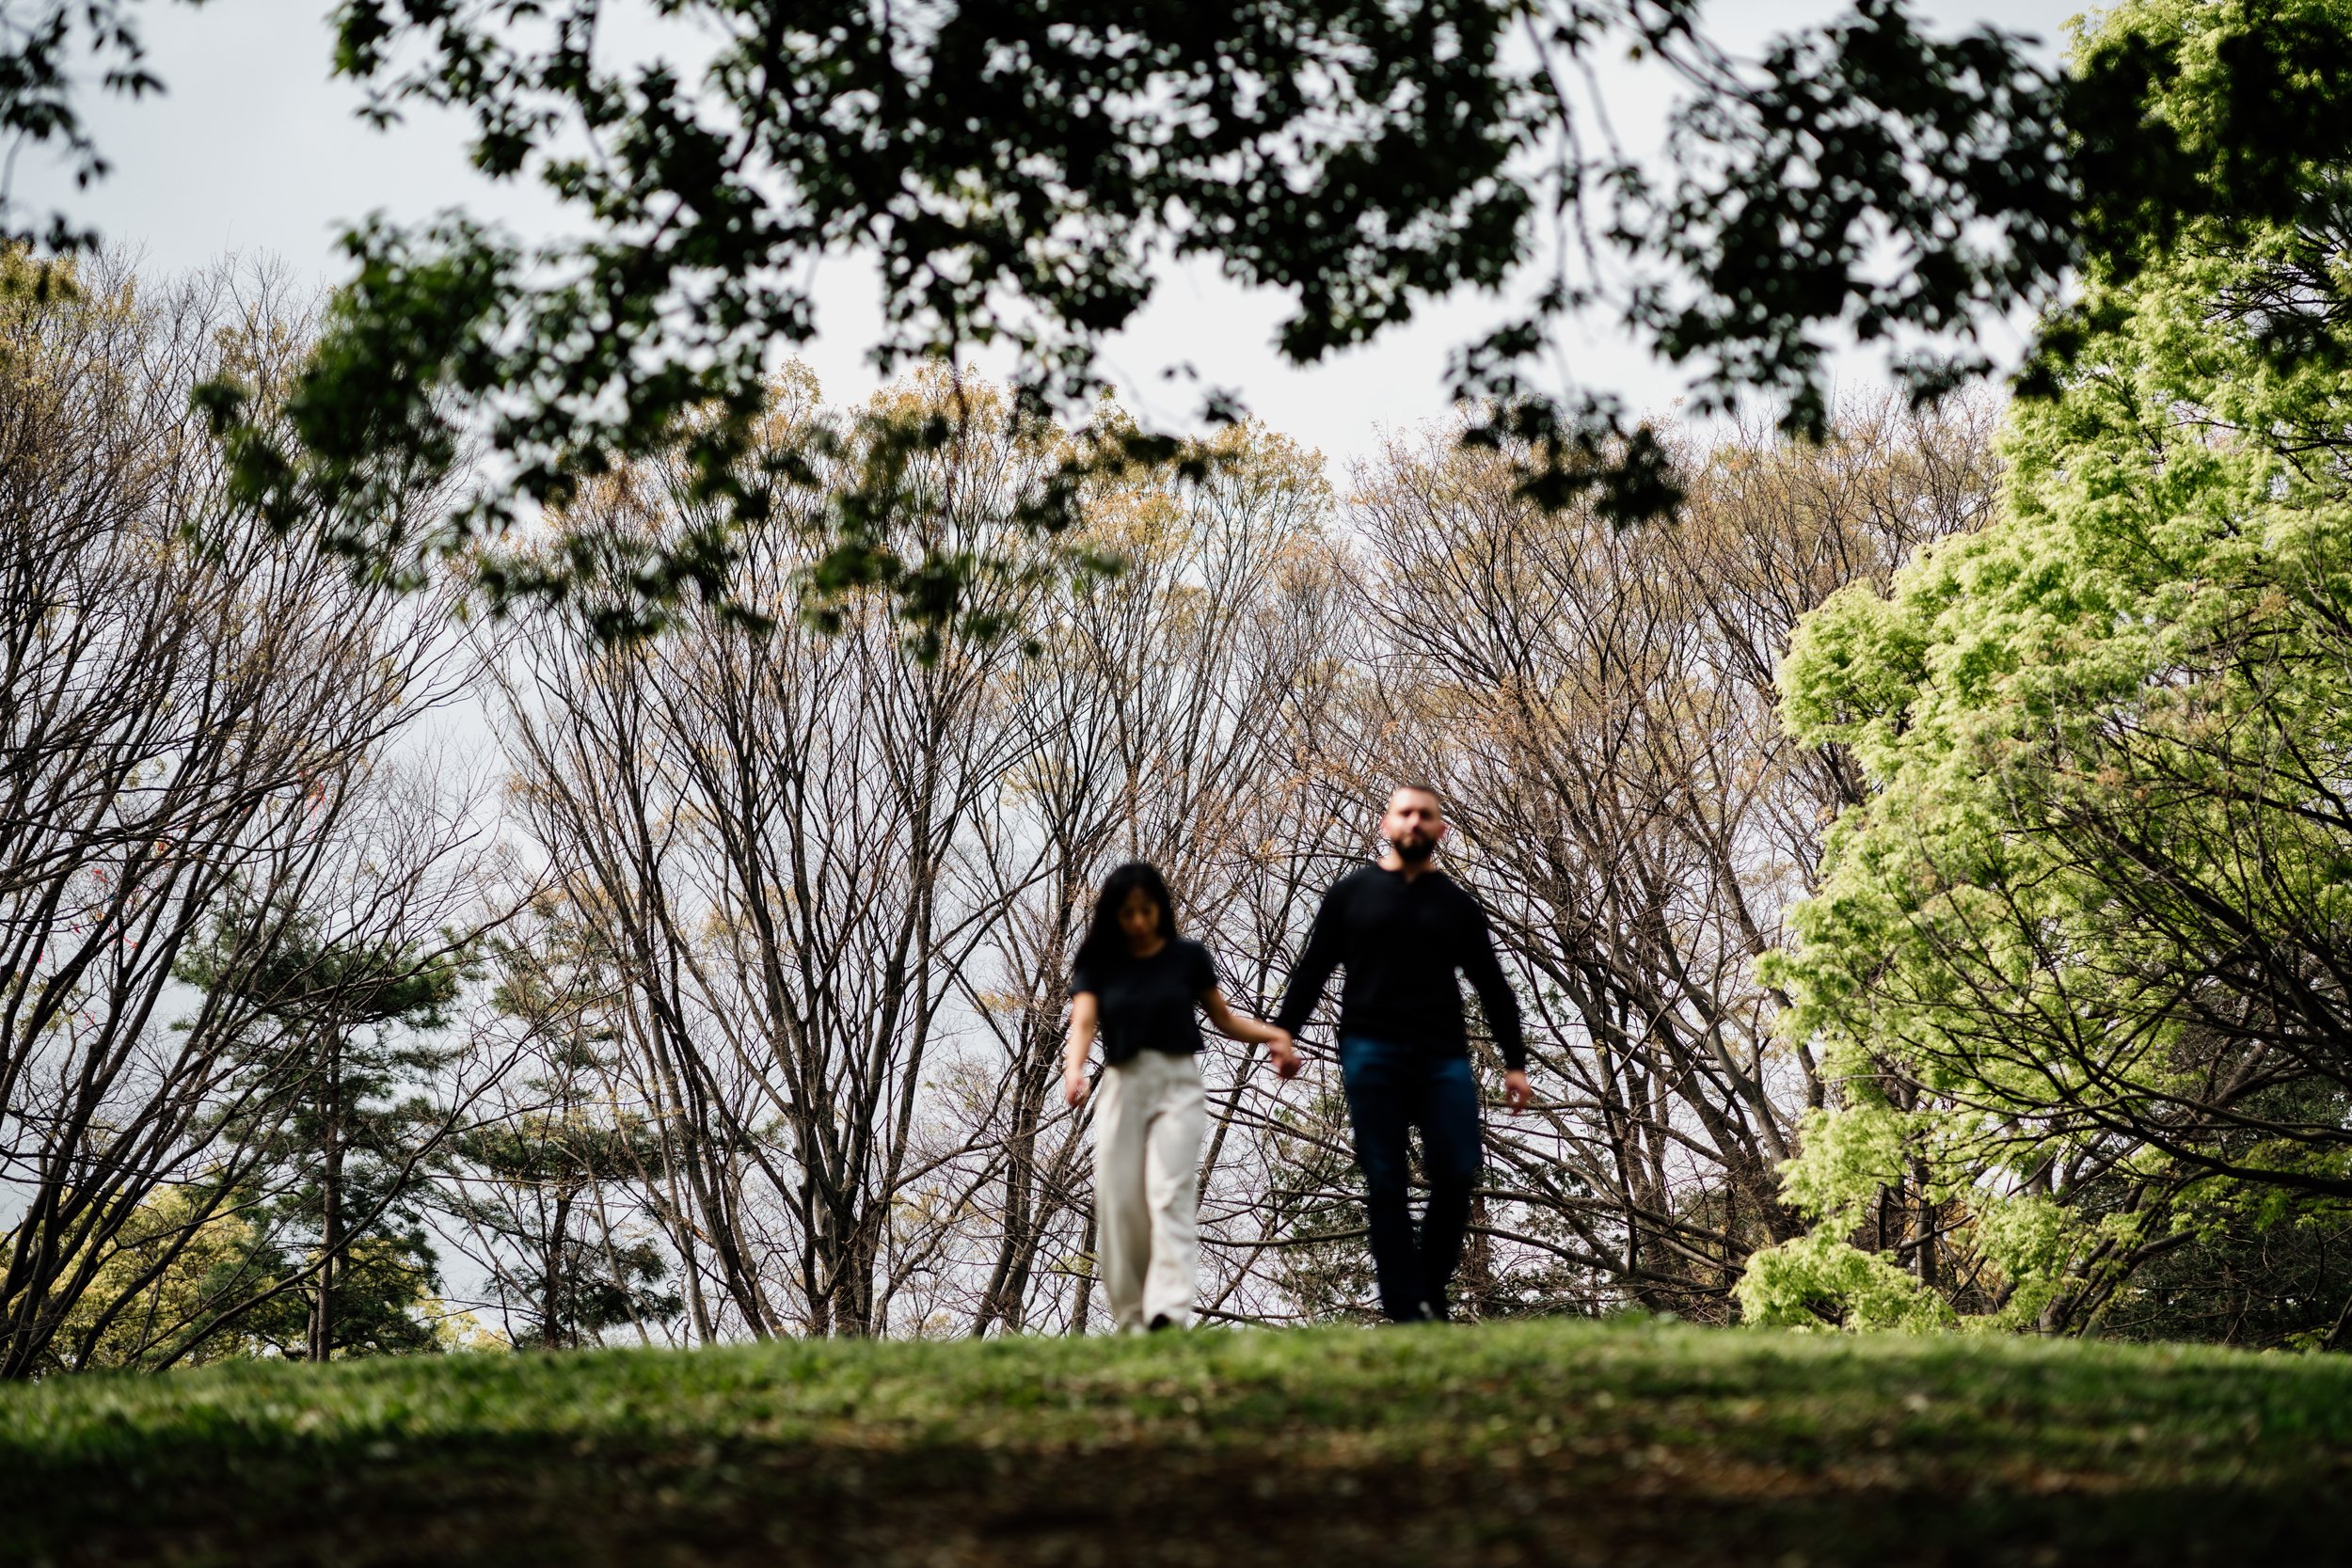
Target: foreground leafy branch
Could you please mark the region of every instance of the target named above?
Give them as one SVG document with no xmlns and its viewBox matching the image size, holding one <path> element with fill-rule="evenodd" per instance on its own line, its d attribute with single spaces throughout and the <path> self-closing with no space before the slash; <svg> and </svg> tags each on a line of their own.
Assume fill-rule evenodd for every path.
<svg viewBox="0 0 2352 1568">
<path fill-rule="evenodd" d="M 649 630 L 681 599 L 721 601 L 739 530 L 770 515 L 774 486 L 834 466 L 823 431 L 801 444 L 753 441 L 778 354 L 818 330 L 808 263 L 851 250 L 879 260 L 886 326 L 872 354 L 882 368 L 996 346 L 1017 363 L 1008 419 L 1076 418 L 1075 440 L 1017 520 L 1033 533 L 1066 531 L 1087 483 L 1150 463 L 1209 461 L 1168 434 L 1083 418 L 1106 387 L 1098 351 L 1149 304 L 1159 263 L 1192 257 L 1293 300 L 1276 341 L 1288 359 L 1310 364 L 1409 319 L 1426 301 L 1477 289 L 1525 300 L 1510 323 L 1458 352 L 1446 390 L 1483 410 L 1467 439 L 1521 455 L 1526 492 L 1550 508 L 1588 497 L 1618 522 L 1671 512 L 1681 497 L 1661 441 L 1603 390 L 1547 386 L 1537 371 L 1565 315 L 1599 306 L 1692 373 L 1709 407 L 1758 391 L 1782 401 L 1789 431 L 1825 432 L 1820 361 L 1832 335 L 1946 343 L 1902 364 L 1922 395 L 1983 371 L 1968 341 L 1979 318 L 2045 303 L 2074 253 L 2075 177 L 2058 116 L 2065 92 L 2015 39 L 1986 31 L 1941 43 L 1883 0 L 1743 65 L 1711 43 L 1689 0 L 1565 5 L 1476 1 L 1074 5 L 978 0 L 915 8 L 700 0 L 664 8 L 716 40 L 699 78 L 669 63 L 612 64 L 602 0 L 550 7 L 358 0 L 340 8 L 338 71 L 370 87 L 381 119 L 422 102 L 468 115 L 479 168 L 544 182 L 583 223 L 579 237 L 531 250 L 459 216 L 416 230 L 363 226 L 347 242 L 358 270 L 277 431 L 250 427 L 234 388 L 215 388 L 209 407 L 236 451 L 240 490 L 268 515 L 332 515 L 338 545 L 372 571 L 405 581 L 436 551 L 480 548 L 491 601 L 569 595 L 611 565 L 494 546 L 614 467 L 678 451 L 710 525 L 627 566 L 644 613 L 609 632 Z M 918 627 L 961 631 L 977 562 L 890 550 L 904 464 L 959 439 L 959 417 L 864 433 L 866 471 L 834 497 L 818 604 L 846 588 L 885 587 Z M 1609 143 L 1589 67 L 1624 49 L 1663 58 L 1688 87 L 1672 182 L 1655 185 Z M 477 480 L 453 515 L 421 530 L 386 503 L 470 455 Z M 1237 417 L 1238 394 L 1208 388 L 1200 409 L 1213 422 Z"/>
</svg>

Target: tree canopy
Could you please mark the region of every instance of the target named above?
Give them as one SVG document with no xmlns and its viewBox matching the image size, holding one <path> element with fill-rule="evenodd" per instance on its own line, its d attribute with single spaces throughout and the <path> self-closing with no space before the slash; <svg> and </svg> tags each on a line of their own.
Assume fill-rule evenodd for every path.
<svg viewBox="0 0 2352 1568">
<path fill-rule="evenodd" d="M 2205 214 L 2179 222 L 2171 254 L 2093 271 L 2052 398 L 2012 409 L 2004 512 L 1993 526 L 1926 551 L 1883 594 L 1865 585 L 1838 594 L 1801 629 L 1783 672 L 1787 719 L 1805 741 L 1851 748 L 1872 788 L 1836 825 L 1820 885 L 1773 975 L 1796 998 L 1789 1027 L 1827 1040 L 1846 1103 L 1812 1125 L 1790 1191 L 1825 1223 L 1750 1275 L 1751 1307 L 1770 1320 L 1844 1312 L 1886 1322 L 1958 1310 L 2048 1328 L 2078 1327 L 2118 1306 L 2144 1264 L 2242 1226 L 2281 1229 L 2338 1214 L 2352 1187 L 2346 871 L 2352 868 L 2352 489 L 2344 432 L 2352 404 L 2351 242 L 2341 162 L 2307 166 L 2286 218 L 2259 225 Z M 2154 0 L 2117 9 L 2085 41 L 2089 55 L 2142 51 L 2169 62 L 2165 112 L 2183 124 L 2211 124 L 2228 112 L 2233 8 Z M 1854 1251 L 1847 1240 L 1887 1191 L 1908 1192 L 1923 1216 L 1900 1249 Z M 1939 1230 L 1967 1267 L 1943 1276 L 1897 1268 Z M 2278 8 L 2283 28 L 2340 24 L 2344 7 Z"/>
<path fill-rule="evenodd" d="M 2343 154 L 2351 55 L 2337 7 L 2219 4 L 2195 60 L 2132 28 L 2108 28 L 2059 76 L 2010 34 L 1931 38 L 1899 0 L 1871 0 L 1742 60 L 1717 43 L 1696 0 L 1258 0 L 1237 5 L 952 0 L 927 6 L 670 0 L 654 9 L 709 43 L 703 68 L 613 57 L 608 0 L 349 0 L 336 8 L 336 71 L 366 86 L 384 122 L 422 103 L 464 114 L 481 170 L 546 185 L 577 221 L 570 238 L 530 247 L 459 213 L 410 230 L 370 222 L 347 236 L 355 271 L 280 420 L 260 421 L 232 383 L 210 393 L 249 503 L 284 523 L 324 511 L 331 541 L 375 575 L 405 579 L 439 553 L 472 551 L 491 597 L 565 593 L 612 562 L 490 549 L 513 522 L 564 508 L 586 480 L 660 449 L 683 448 L 712 514 L 706 530 L 646 550 L 626 571 L 658 616 L 682 594 L 721 600 L 737 531 L 825 453 L 753 439 L 778 356 L 817 331 L 808 262 L 854 249 L 878 259 L 885 294 L 882 366 L 1000 345 L 1017 361 L 1011 418 L 1086 411 L 1106 383 L 1097 352 L 1150 301 L 1161 262 L 1192 256 L 1292 300 L 1278 346 L 1301 364 L 1368 340 L 1442 296 L 1485 289 L 1518 303 L 1511 320 L 1456 351 L 1446 391 L 1485 410 L 1470 438 L 1525 451 L 1523 483 L 1546 505 L 1590 494 L 1620 520 L 1671 510 L 1679 493 L 1659 443 L 1607 389 L 1557 383 L 1542 371 L 1564 316 L 1597 309 L 1690 373 L 1702 409 L 1762 393 L 1798 434 L 1824 431 L 1823 356 L 1843 335 L 1889 346 L 1896 373 L 1924 396 L 1987 369 L 1975 334 L 1989 318 L 2055 306 L 2070 267 L 2136 265 L 2188 220 L 2275 222 L 2305 162 Z M 948 439 L 934 420 L 894 430 L 863 482 L 838 492 L 813 591 L 880 587 L 930 631 L 957 626 L 976 562 L 892 547 L 893 452 Z M 17 1 L 50 28 L 19 33 L 8 102 L 18 132 L 84 146 L 55 63 L 76 40 L 139 57 L 119 8 Z M 1592 67 L 1627 52 L 1662 61 L 1685 87 L 1662 178 L 1617 150 Z M 1188 454 L 1167 432 L 1087 426 L 1059 483 L 1041 487 L 1023 522 L 1058 534 L 1089 474 Z M 454 514 L 421 523 L 404 506 L 417 475 L 470 474 Z M 1232 417 L 1238 393 L 1207 388 L 1203 411 Z M 2307 127 L 2291 144 L 2249 127 Z"/>
</svg>

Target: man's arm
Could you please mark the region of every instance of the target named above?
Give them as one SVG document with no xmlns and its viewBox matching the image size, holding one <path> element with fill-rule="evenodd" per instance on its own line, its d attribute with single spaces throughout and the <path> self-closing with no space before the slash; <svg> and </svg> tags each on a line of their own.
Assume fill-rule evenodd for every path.
<svg viewBox="0 0 2352 1568">
<path fill-rule="evenodd" d="M 1461 966 L 1480 998 L 1482 1008 L 1502 1055 L 1506 1070 L 1506 1095 L 1512 1110 L 1523 1109 L 1533 1097 L 1526 1076 L 1526 1055 L 1519 1006 L 1495 953 L 1489 924 L 1483 909 L 1470 897 L 1473 926 L 1462 952 Z"/>
<path fill-rule="evenodd" d="M 1333 888 L 1323 899 L 1273 1022 L 1277 1027 L 1295 1037 L 1303 1027 L 1343 956 L 1342 937 L 1344 922 L 1338 910 L 1339 889 Z"/>
</svg>

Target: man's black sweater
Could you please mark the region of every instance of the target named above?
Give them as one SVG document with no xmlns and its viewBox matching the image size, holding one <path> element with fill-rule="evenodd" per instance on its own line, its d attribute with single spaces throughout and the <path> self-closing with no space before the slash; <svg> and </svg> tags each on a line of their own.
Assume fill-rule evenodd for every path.
<svg viewBox="0 0 2352 1568">
<path fill-rule="evenodd" d="M 1524 1069 L 1525 1060 L 1518 1006 L 1495 955 L 1485 912 L 1470 895 L 1441 873 L 1427 869 L 1412 879 L 1373 864 L 1351 874 L 1330 888 L 1318 911 L 1275 1022 L 1295 1035 L 1305 1023 L 1335 968 L 1344 965 L 1341 1032 L 1456 1056 L 1468 1053 L 1457 972 L 1465 974 L 1475 988 L 1508 1069 Z"/>
</svg>

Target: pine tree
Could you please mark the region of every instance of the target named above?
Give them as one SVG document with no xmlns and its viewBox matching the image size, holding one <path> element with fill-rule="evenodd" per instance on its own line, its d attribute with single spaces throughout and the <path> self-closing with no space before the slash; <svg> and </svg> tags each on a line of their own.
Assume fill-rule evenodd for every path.
<svg viewBox="0 0 2352 1568">
<path fill-rule="evenodd" d="M 183 981 L 239 1003 L 253 1020 L 238 1052 L 239 1097 L 230 1130 L 255 1161 L 251 1179 L 269 1195 L 261 1208 L 269 1243 L 302 1261 L 308 1285 L 278 1298 L 302 1300 L 299 1354 L 315 1362 L 338 1354 L 430 1350 L 434 1331 L 413 1309 L 438 1289 L 437 1261 L 414 1198 L 426 1180 L 428 1158 L 453 1118 L 434 1099 L 435 1080 L 452 1053 L 437 1043 L 465 974 L 465 955 L 430 943 L 339 944 L 319 936 L 317 923 L 296 911 L 240 899 L 221 912 L 211 940 L 192 949 L 177 971 Z M 246 1327 L 294 1353 L 290 1314 L 263 1309 Z"/>
<path fill-rule="evenodd" d="M 519 1096 L 501 1116 L 482 1119 L 452 1141 L 457 1195 L 444 1200 L 451 1213 L 491 1244 L 491 1291 L 525 1326 L 513 1335 L 517 1347 L 570 1348 L 596 1342 L 604 1331 L 632 1324 L 640 1334 L 684 1310 L 678 1293 L 662 1288 L 669 1275 L 668 1257 L 654 1237 L 630 1234 L 614 1214 L 615 1204 L 633 1209 L 625 1188 L 660 1168 L 660 1142 L 644 1119 L 614 1102 L 611 1056 L 612 1030 L 596 1017 L 598 965 L 574 930 L 550 919 L 536 943 L 510 942 L 501 950 L 493 1005 L 535 1041 L 541 1070 L 511 1085 Z"/>
</svg>

